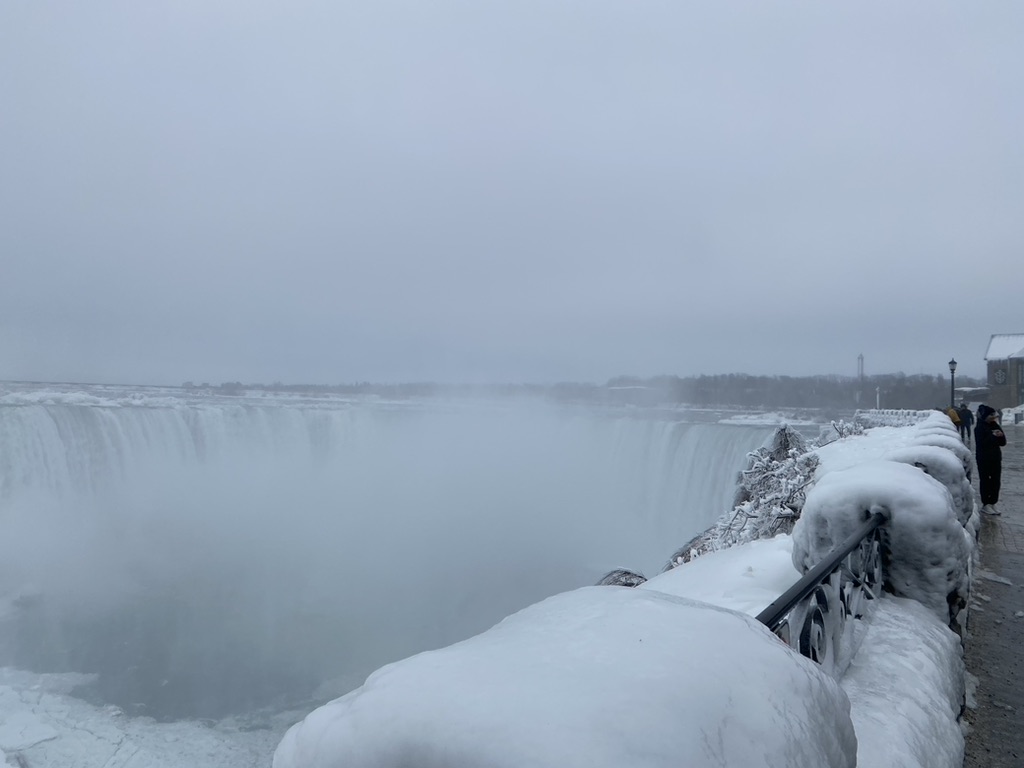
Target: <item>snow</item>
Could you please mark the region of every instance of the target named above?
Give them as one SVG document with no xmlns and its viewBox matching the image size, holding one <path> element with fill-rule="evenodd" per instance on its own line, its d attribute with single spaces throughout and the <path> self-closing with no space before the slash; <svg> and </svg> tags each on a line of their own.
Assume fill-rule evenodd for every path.
<svg viewBox="0 0 1024 768">
<path fill-rule="evenodd" d="M 267 726 L 245 731 L 229 723 L 210 725 L 198 722 L 158 723 L 148 718 L 128 718 L 113 707 L 96 707 L 68 694 L 75 686 L 87 680 L 88 676 L 73 674 L 54 674 L 38 675 L 11 669 L 0 669 L 0 747 L 6 755 L 22 754 L 30 768 L 68 768 L 72 766 L 104 766 L 108 768 L 180 768 L 199 766 L 206 768 L 234 768 L 264 766 L 281 735 L 282 727 Z"/>
<path fill-rule="evenodd" d="M 859 650 L 844 674 L 842 685 L 850 700 L 852 717 L 858 738 L 858 767 L 867 768 L 962 768 L 964 740 L 957 718 L 964 700 L 964 676 L 959 638 L 925 608 L 914 600 L 888 597 L 880 601 L 870 619 L 870 627 Z"/>
<path fill-rule="evenodd" d="M 45 404 L 76 405 L 86 405 L 96 407 L 117 405 L 104 398 L 83 392 L 35 391 L 33 392 L 16 392 L 0 395 L 0 405 L 9 406 L 17 406 Z"/>
<path fill-rule="evenodd" d="M 987 361 L 1001 360 L 1024 356 L 1024 334 L 995 334 L 991 336 L 988 348 L 983 358 Z"/>
<path fill-rule="evenodd" d="M 934 614 L 915 600 L 885 596 L 869 614 L 859 647 L 840 682 L 850 701 L 852 721 L 857 735 L 857 765 L 863 768 L 961 768 L 964 735 L 956 719 L 964 696 L 964 677 L 959 638 Z M 704 555 L 648 581 L 640 589 L 655 589 L 755 614 L 790 586 L 800 575 L 792 563 L 793 538 L 783 535 Z"/>
<path fill-rule="evenodd" d="M 1020 405 L 1015 407 L 1002 409 L 1000 421 L 1004 428 L 1008 426 L 1024 426 L 1024 405 Z"/>
<path fill-rule="evenodd" d="M 885 458 L 891 461 L 902 462 L 922 469 L 926 474 L 940 482 L 950 492 L 959 522 L 963 525 L 967 524 L 974 510 L 973 489 L 964 472 L 961 461 L 947 450 L 935 446 L 921 445 L 897 449 L 887 454 Z"/>
<path fill-rule="evenodd" d="M 693 560 L 684 567 L 676 567 L 650 579 L 640 587 L 689 598 L 755 615 L 771 603 L 796 582 L 802 575 L 792 563 L 792 538 L 786 534 L 770 539 L 756 540 L 743 545 L 705 554 Z"/>
<path fill-rule="evenodd" d="M 978 518 L 960 472 L 962 452 L 945 444 L 958 439 L 946 416 L 936 413 L 914 426 L 872 428 L 817 449 L 820 463 L 795 533 L 704 554 L 635 588 L 589 587 L 560 594 L 528 607 L 471 639 L 399 661 L 374 672 L 363 686 L 305 715 L 283 713 L 249 723 L 158 723 L 97 707 L 70 696 L 73 678 L 0 669 L 0 745 L 9 755 L 22 750 L 33 768 L 81 765 L 232 768 L 268 764 L 272 752 L 274 768 L 333 768 L 337 766 L 638 766 L 827 766 L 960 768 L 964 739 L 957 718 L 966 691 L 959 639 L 948 627 L 947 593 L 967 589 L 973 550 L 971 527 Z M 858 651 L 838 682 L 786 646 L 751 618 L 800 577 L 797 565 L 806 565 L 859 524 L 866 509 L 885 509 L 898 596 L 884 595 L 865 619 Z M 999 581 L 1000 575 L 981 571 L 976 577 Z"/>
<path fill-rule="evenodd" d="M 903 428 L 879 427 L 855 438 L 832 443 L 819 449 L 818 480 L 809 493 L 800 520 L 794 530 L 794 561 L 806 569 L 856 529 L 872 511 L 881 511 L 887 515 L 886 534 L 892 557 L 889 578 L 898 595 L 913 598 L 930 608 L 941 621 L 948 621 L 951 605 L 966 605 L 977 518 L 964 467 L 970 467 L 970 452 L 957 436 L 956 429 L 945 415 L 934 411 L 917 425 Z M 940 458 L 935 449 L 944 449 L 961 463 L 960 472 L 948 458 Z"/>
<path fill-rule="evenodd" d="M 808 426 L 820 423 L 811 419 L 803 419 L 790 414 L 785 414 L 778 412 L 769 412 L 756 414 L 736 414 L 719 419 L 717 423 L 740 425 L 775 425 L 788 424 L 793 426 L 800 425 Z"/>
<path fill-rule="evenodd" d="M 58 738 L 59 734 L 50 724 L 41 720 L 33 714 L 28 712 L 15 712 L 7 718 L 0 728 L 0 748 L 7 752 L 12 752 L 26 749 L 48 740 Z"/>
<path fill-rule="evenodd" d="M 882 511 L 887 517 L 885 532 L 891 556 L 887 578 L 900 596 L 913 598 L 932 609 L 940 620 L 949 620 L 947 596 L 955 591 L 966 598 L 971 547 L 954 509 L 952 498 L 945 486 L 917 468 L 900 462 L 877 460 L 824 476 L 808 493 L 801 517 L 793 531 L 795 563 L 807 571 L 858 529 L 873 512 Z"/>
</svg>

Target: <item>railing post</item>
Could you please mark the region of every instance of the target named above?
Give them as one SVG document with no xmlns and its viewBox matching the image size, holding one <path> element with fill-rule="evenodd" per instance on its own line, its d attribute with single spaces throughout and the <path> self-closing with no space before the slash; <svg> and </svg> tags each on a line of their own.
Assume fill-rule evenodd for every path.
<svg viewBox="0 0 1024 768">
<path fill-rule="evenodd" d="M 882 512 L 871 513 L 863 525 L 810 570 L 788 590 L 758 614 L 757 618 L 792 647 L 821 665 L 832 674 L 840 674 L 844 659 L 843 646 L 848 644 L 852 633 L 847 631 L 847 617 L 859 618 L 864 615 L 866 601 L 880 596 L 884 581 L 880 527 L 888 517 Z"/>
</svg>

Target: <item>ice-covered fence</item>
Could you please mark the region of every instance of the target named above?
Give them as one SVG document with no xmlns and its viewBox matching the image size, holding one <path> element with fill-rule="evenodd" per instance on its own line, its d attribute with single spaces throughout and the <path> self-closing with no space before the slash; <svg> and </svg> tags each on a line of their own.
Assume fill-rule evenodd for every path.
<svg viewBox="0 0 1024 768">
<path fill-rule="evenodd" d="M 855 651 L 855 637 L 846 619 L 860 615 L 863 596 L 877 597 L 882 586 L 889 593 L 918 600 L 958 633 L 962 630 L 969 591 L 971 555 L 976 516 L 968 472 L 970 455 L 945 416 L 926 412 L 911 428 L 900 431 L 906 439 L 877 458 L 823 474 L 808 494 L 794 532 L 793 562 L 806 576 L 759 617 L 800 652 L 841 673 Z"/>
<path fill-rule="evenodd" d="M 934 411 L 922 410 L 888 409 L 867 409 L 856 411 L 853 419 L 855 423 L 867 428 L 882 426 L 912 426 L 917 424 L 928 417 Z"/>
<path fill-rule="evenodd" d="M 888 592 L 920 601 L 958 633 L 962 629 L 969 584 L 970 555 L 976 523 L 973 491 L 969 482 L 970 455 L 945 415 L 931 411 L 895 411 L 884 414 L 893 423 L 912 421 L 912 426 L 871 428 L 872 435 L 861 429 L 827 444 L 807 449 L 805 456 L 788 456 L 787 463 L 775 462 L 773 471 L 804 478 L 794 470 L 802 463 L 812 468 L 816 480 L 801 506 L 794 505 L 794 565 L 806 575 L 757 616 L 790 645 L 840 677 L 859 643 L 854 620 L 862 617 L 870 600 L 879 596 L 883 586 Z M 674 555 L 668 567 L 673 569 L 702 554 L 737 545 L 737 536 L 728 535 L 736 515 L 728 516 Z M 744 526 L 751 538 L 773 535 L 764 525 Z M 819 474 L 819 457 L 825 460 Z"/>
<path fill-rule="evenodd" d="M 818 450 L 822 461 L 822 473 L 807 496 L 800 519 L 793 531 L 793 562 L 802 572 L 811 568 L 863 523 L 865 510 L 884 512 L 888 518 L 882 530 L 886 590 L 898 596 L 913 598 L 926 606 L 939 618 L 957 631 L 963 624 L 970 579 L 970 567 L 977 522 L 973 496 L 967 477 L 970 457 L 949 419 L 939 412 L 931 412 L 909 429 L 879 428 L 845 446 L 830 445 Z"/>
<path fill-rule="evenodd" d="M 867 512 L 864 524 L 811 569 L 792 587 L 755 617 L 803 655 L 819 663 L 833 676 L 839 677 L 849 663 L 853 649 L 853 625 L 848 619 L 862 619 L 867 609 L 867 601 L 880 597 L 884 581 L 882 541 L 879 529 L 887 519 L 883 512 Z"/>
</svg>

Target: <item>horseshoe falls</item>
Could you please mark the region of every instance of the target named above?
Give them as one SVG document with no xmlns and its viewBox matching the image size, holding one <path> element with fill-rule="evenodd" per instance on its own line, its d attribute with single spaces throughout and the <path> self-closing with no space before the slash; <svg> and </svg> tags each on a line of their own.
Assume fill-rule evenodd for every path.
<svg viewBox="0 0 1024 768">
<path fill-rule="evenodd" d="M 325 701 L 358 686 L 369 672 L 393 660 L 458 641 L 547 596 L 592 583 L 616 566 L 656 574 L 673 551 L 731 507 L 737 473 L 774 428 L 688 421 L 688 414 L 614 410 L 517 400 L 414 401 L 273 395 L 236 397 L 190 394 L 177 389 L 24 386 L 0 392 L 0 667 L 87 674 L 74 695 L 161 720 L 211 718 Z"/>
</svg>

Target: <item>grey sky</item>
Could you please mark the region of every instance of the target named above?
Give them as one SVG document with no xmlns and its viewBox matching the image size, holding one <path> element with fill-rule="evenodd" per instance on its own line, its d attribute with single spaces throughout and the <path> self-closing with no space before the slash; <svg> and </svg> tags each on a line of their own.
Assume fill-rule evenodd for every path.
<svg viewBox="0 0 1024 768">
<path fill-rule="evenodd" d="M 1024 332 L 1020 301 L 1024 206 L 1024 5 L 1012 0 L 974 5 L 927 2 L 824 3 L 536 1 L 282 2 L 59 2 L 6 0 L 0 14 L 0 378 L 158 383 L 197 381 L 601 381 L 620 373 L 854 374 L 860 352 L 868 372 L 943 373 L 950 355 L 977 376 L 990 334 Z"/>
</svg>

